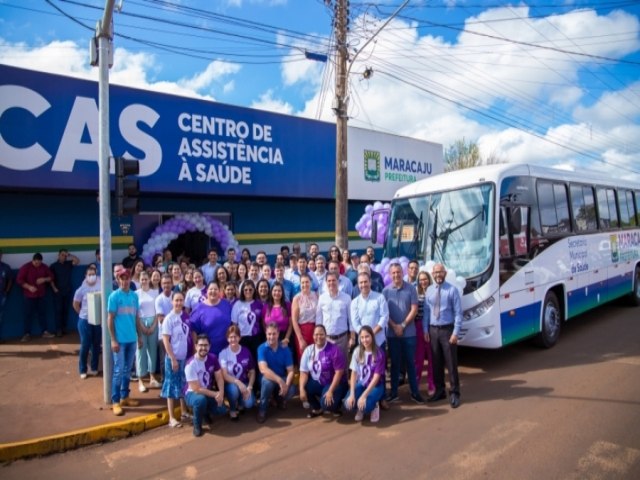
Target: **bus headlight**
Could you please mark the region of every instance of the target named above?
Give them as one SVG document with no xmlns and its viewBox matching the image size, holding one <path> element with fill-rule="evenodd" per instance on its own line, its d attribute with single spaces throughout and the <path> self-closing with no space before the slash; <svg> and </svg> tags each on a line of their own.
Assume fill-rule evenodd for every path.
<svg viewBox="0 0 640 480">
<path fill-rule="evenodd" d="M 471 308 L 463 312 L 463 321 L 470 321 L 482 315 L 488 311 L 495 303 L 495 298 L 492 296 L 482 302 Z"/>
</svg>

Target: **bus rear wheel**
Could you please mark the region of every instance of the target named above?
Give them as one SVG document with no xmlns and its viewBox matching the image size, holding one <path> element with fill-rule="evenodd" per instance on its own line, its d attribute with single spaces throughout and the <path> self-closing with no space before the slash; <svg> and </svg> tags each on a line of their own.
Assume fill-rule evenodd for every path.
<svg viewBox="0 0 640 480">
<path fill-rule="evenodd" d="M 632 291 L 629 296 L 630 301 L 632 306 L 640 306 L 640 266 L 635 269 Z"/>
<path fill-rule="evenodd" d="M 549 348 L 553 347 L 557 342 L 560 334 L 562 319 L 562 315 L 557 297 L 555 293 L 551 291 L 546 295 L 543 305 L 542 314 L 541 331 L 535 339 L 535 343 L 540 347 Z"/>
</svg>

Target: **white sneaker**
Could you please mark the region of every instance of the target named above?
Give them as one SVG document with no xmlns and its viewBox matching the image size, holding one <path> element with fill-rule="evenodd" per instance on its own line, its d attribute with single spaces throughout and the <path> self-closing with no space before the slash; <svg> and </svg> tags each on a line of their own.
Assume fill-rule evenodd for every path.
<svg viewBox="0 0 640 480">
<path fill-rule="evenodd" d="M 55 336 L 55 335 L 47 331 L 44 331 L 42 335 L 42 338 L 54 338 Z"/>
<path fill-rule="evenodd" d="M 162 386 L 163 385 L 159 382 L 154 378 L 155 379 L 151 379 L 149 383 L 150 388 L 161 388 Z"/>
<path fill-rule="evenodd" d="M 380 417 L 380 408 L 378 404 L 376 404 L 376 405 L 372 412 L 371 411 L 370 419 L 371 423 L 376 423 L 379 421 Z"/>
<path fill-rule="evenodd" d="M 22 344 L 23 343 L 28 342 L 31 338 L 30 334 L 27 333 L 26 335 L 25 333 L 21 339 Z"/>
<path fill-rule="evenodd" d="M 80 375 L 80 379 L 84 380 L 85 379 L 87 378 L 87 373 L 81 373 Z"/>
<path fill-rule="evenodd" d="M 138 388 L 141 393 L 145 393 L 149 390 L 148 389 L 143 383 L 139 383 L 139 384 Z"/>
<path fill-rule="evenodd" d="M 358 411 L 355 416 L 355 420 L 356 422 L 360 422 L 363 420 L 364 416 L 364 415 L 363 411 L 359 410 Z"/>
<path fill-rule="evenodd" d="M 176 419 L 171 419 L 168 424 L 170 428 L 180 428 L 183 426 L 181 422 Z"/>
</svg>

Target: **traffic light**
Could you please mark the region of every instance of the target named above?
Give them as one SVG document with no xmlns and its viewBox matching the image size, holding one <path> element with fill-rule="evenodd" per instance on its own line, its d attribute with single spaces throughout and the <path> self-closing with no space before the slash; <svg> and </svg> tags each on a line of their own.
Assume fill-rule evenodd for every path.
<svg viewBox="0 0 640 480">
<path fill-rule="evenodd" d="M 115 157 L 115 171 L 116 175 L 115 192 L 116 210 L 118 216 L 133 214 L 138 213 L 139 209 L 139 202 L 138 198 L 139 192 L 139 180 L 126 177 L 139 174 L 139 162 L 136 160 L 126 159 L 122 157 Z"/>
</svg>

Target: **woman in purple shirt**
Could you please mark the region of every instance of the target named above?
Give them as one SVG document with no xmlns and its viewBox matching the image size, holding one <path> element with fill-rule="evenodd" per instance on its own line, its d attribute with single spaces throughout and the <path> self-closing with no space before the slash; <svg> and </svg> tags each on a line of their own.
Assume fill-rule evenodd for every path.
<svg viewBox="0 0 640 480">
<path fill-rule="evenodd" d="M 209 351 L 217 356 L 222 349 L 227 346 L 226 336 L 226 332 L 231 323 L 231 306 L 227 300 L 221 299 L 218 285 L 214 282 L 210 282 L 207 289 L 207 298 L 195 309 L 191 315 L 191 326 L 194 346 L 197 341 L 197 335 L 203 333 L 208 335 L 211 346 Z"/>
<path fill-rule="evenodd" d="M 263 307 L 261 302 L 257 300 L 254 282 L 249 279 L 243 282 L 238 301 L 233 306 L 231 316 L 232 323 L 238 325 L 241 337 L 240 343 L 249 349 L 254 358 L 257 358 L 257 350 L 260 344 L 264 342 L 264 336 L 262 326 L 262 311 Z"/>
<path fill-rule="evenodd" d="M 348 388 L 344 374 L 346 367 L 346 360 L 340 348 L 334 344 L 327 341 L 325 325 L 316 325 L 313 334 L 314 343 L 306 347 L 300 361 L 300 398 L 306 407 L 307 402 L 311 408 L 306 418 L 311 418 L 321 415 L 325 411 L 330 411 L 339 416 L 340 406 Z"/>
<path fill-rule="evenodd" d="M 373 331 L 370 326 L 366 325 L 359 330 L 359 345 L 354 351 L 350 365 L 351 373 L 349 394 L 344 402 L 345 409 L 351 411 L 357 408 L 355 421 L 362 421 L 366 412 L 371 414 L 370 421 L 374 423 L 379 421 L 380 411 L 379 403 L 383 396 L 384 388 L 381 380 L 385 371 L 386 361 L 383 351 L 377 347 Z"/>
<path fill-rule="evenodd" d="M 255 363 L 249 349 L 240 345 L 240 328 L 236 325 L 231 325 L 227 331 L 227 339 L 229 346 L 220 352 L 219 359 L 225 384 L 225 395 L 229 401 L 230 419 L 237 422 L 240 409 L 249 409 L 255 404 L 255 398 L 253 392 L 253 388 L 256 376 Z"/>
</svg>

